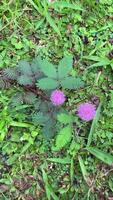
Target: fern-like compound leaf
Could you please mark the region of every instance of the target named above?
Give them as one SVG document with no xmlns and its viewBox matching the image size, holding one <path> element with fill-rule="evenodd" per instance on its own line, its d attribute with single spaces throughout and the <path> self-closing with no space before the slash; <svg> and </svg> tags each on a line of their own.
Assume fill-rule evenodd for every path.
<svg viewBox="0 0 113 200">
<path fill-rule="evenodd" d="M 65 77 L 71 72 L 73 64 L 73 58 L 70 54 L 69 56 L 65 56 L 60 62 L 58 66 L 58 78 L 61 79 Z"/>
<path fill-rule="evenodd" d="M 7 79 L 16 80 L 18 76 L 17 70 L 16 69 L 6 68 L 3 72 L 3 76 Z"/>
<path fill-rule="evenodd" d="M 50 139 L 55 135 L 56 131 L 56 125 L 55 127 L 56 123 L 55 120 L 51 118 L 50 117 L 49 121 L 47 121 L 42 129 L 42 131 L 43 135 L 46 140 Z"/>
<path fill-rule="evenodd" d="M 25 103 L 30 104 L 34 104 L 36 102 L 37 98 L 35 97 L 37 97 L 34 93 L 30 92 L 25 92 L 23 95 L 24 101 Z"/>
<path fill-rule="evenodd" d="M 56 138 L 56 149 L 59 150 L 63 148 L 66 144 L 70 142 L 72 134 L 72 130 L 70 126 L 69 125 L 65 127 L 58 133 L 58 134 Z"/>
<path fill-rule="evenodd" d="M 47 60 L 48 59 L 41 60 L 41 58 L 38 58 L 39 66 L 40 70 L 48 77 L 53 78 L 57 78 L 57 73 L 55 65 L 54 65 Z"/>
<path fill-rule="evenodd" d="M 10 82 L 9 82 L 6 80 L 1 76 L 0 79 L 0 89 L 2 90 L 7 89 L 11 86 Z"/>
<path fill-rule="evenodd" d="M 43 125 L 48 121 L 50 116 L 46 114 L 45 116 L 44 113 L 40 112 L 37 113 L 35 113 L 32 117 L 33 122 L 36 124 Z"/>
<path fill-rule="evenodd" d="M 32 87 L 33 83 L 33 78 L 29 76 L 25 75 L 20 75 L 22 76 L 19 76 L 17 80 L 18 84 L 26 86 L 27 85 L 31 85 Z"/>
<path fill-rule="evenodd" d="M 73 119 L 72 115 L 70 115 L 65 113 L 61 113 L 57 115 L 57 117 L 58 121 L 64 124 L 71 124 L 72 123 L 74 119 Z"/>
<path fill-rule="evenodd" d="M 31 68 L 33 73 L 33 75 L 36 80 L 45 76 L 43 74 L 40 70 L 38 60 L 36 57 L 35 60 L 34 58 L 31 64 Z"/>
<path fill-rule="evenodd" d="M 11 101 L 11 105 L 14 107 L 18 106 L 19 105 L 23 104 L 23 94 L 19 92 L 18 92 L 12 97 Z"/>
<path fill-rule="evenodd" d="M 18 66 L 17 65 L 18 71 L 22 74 L 24 74 L 30 76 L 32 75 L 32 72 L 31 65 L 29 64 L 30 63 L 24 60 L 20 60 L 22 61 L 19 61 Z"/>
<path fill-rule="evenodd" d="M 84 86 L 84 82 L 79 78 L 72 77 L 69 77 L 65 78 L 65 79 L 61 81 L 61 86 L 66 89 L 78 89 L 83 87 Z"/>
<path fill-rule="evenodd" d="M 56 89 L 58 86 L 59 85 L 57 80 L 56 80 L 49 78 L 42 78 L 44 79 L 40 79 L 37 84 L 38 87 L 43 90 L 49 90 Z"/>
</svg>

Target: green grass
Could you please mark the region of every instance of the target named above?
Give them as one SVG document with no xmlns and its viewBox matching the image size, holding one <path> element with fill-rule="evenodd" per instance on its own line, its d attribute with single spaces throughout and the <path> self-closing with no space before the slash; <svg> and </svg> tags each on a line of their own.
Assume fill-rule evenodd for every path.
<svg viewBox="0 0 113 200">
<path fill-rule="evenodd" d="M 25 58 L 29 60 L 38 55 L 45 57 L 54 63 L 58 63 L 61 58 L 69 52 L 74 56 L 74 70 L 72 71 L 73 77 L 77 74 L 83 77 L 86 84 L 85 88 L 78 91 L 70 92 L 66 91 L 68 98 L 67 107 L 75 115 L 75 110 L 77 104 L 86 100 L 90 100 L 98 105 L 98 100 L 102 101 L 101 111 L 98 122 L 88 123 L 81 122 L 76 115 L 75 116 L 76 121 L 73 133 L 73 140 L 64 148 L 59 151 L 55 151 L 55 138 L 50 141 L 46 141 L 42 136 L 40 127 L 36 127 L 25 120 L 24 107 L 20 107 L 11 114 L 9 113 L 8 104 L 12 95 L 21 88 L 16 88 L 9 90 L 0 92 L 0 173 L 1 177 L 0 182 L 0 200 L 11 200 L 15 199 L 22 200 L 36 199 L 45 200 L 59 199 L 60 200 L 89 200 L 110 199 L 113 195 L 113 180 L 112 165 L 105 164 L 107 154 L 100 155 L 98 149 L 113 155 L 113 75 L 113 57 L 112 53 L 113 47 L 113 5 L 112 0 L 103 0 L 99 1 L 93 0 L 77 0 L 78 9 L 74 8 L 75 0 L 66 1 L 68 4 L 60 4 L 60 8 L 54 7 L 52 3 L 48 5 L 45 1 L 28 1 L 2 0 L 0 7 L 0 69 L 7 67 L 15 67 L 18 61 Z M 90 153 L 92 149 L 86 150 L 86 144 L 91 144 L 96 150 L 96 157 L 94 157 L 95 152 Z M 96 56 L 102 59 L 103 63 L 99 66 L 97 63 Z M 111 64 L 106 64 L 104 58 L 109 58 Z M 14 123 L 13 118 L 15 114 L 18 123 Z M 108 156 L 108 160 L 113 158 Z"/>
</svg>

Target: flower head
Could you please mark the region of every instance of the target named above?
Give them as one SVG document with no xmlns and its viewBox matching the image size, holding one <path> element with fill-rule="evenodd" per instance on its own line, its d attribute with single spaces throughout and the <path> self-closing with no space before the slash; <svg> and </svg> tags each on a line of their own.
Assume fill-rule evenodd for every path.
<svg viewBox="0 0 113 200">
<path fill-rule="evenodd" d="M 50 99 L 54 106 L 55 104 L 55 106 L 62 105 L 65 101 L 66 99 L 64 93 L 62 91 L 58 90 L 54 90 L 51 94 L 51 95 Z"/>
<path fill-rule="evenodd" d="M 91 103 L 87 102 L 88 103 L 83 103 L 78 106 L 77 111 L 78 115 L 81 119 L 85 121 L 89 121 L 93 119 L 95 117 L 96 111 L 95 105 Z"/>
</svg>

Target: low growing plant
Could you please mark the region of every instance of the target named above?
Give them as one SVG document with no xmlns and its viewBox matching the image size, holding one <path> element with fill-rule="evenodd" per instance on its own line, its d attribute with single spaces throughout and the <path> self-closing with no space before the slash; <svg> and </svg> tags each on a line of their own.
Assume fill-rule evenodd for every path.
<svg viewBox="0 0 113 200">
<path fill-rule="evenodd" d="M 32 122 L 36 125 L 41 125 L 43 134 L 48 138 L 52 137 L 56 132 L 58 124 L 56 118 L 57 114 L 64 111 L 63 107 L 60 106 L 66 101 L 65 89 L 76 90 L 84 86 L 84 82 L 78 77 L 74 77 L 69 74 L 73 68 L 73 56 L 69 55 L 63 58 L 58 65 L 54 65 L 46 59 L 41 59 L 40 57 L 36 58 L 30 63 L 25 60 L 19 61 L 17 67 L 13 68 L 7 68 L 1 72 L 0 81 L 0 85 L 1 89 L 7 89 L 13 86 L 15 89 L 15 86 L 21 86 L 11 99 L 10 106 L 10 110 L 16 108 L 18 111 L 18 107 L 22 105 L 28 105 L 24 110 L 26 117 L 27 121 Z"/>
</svg>

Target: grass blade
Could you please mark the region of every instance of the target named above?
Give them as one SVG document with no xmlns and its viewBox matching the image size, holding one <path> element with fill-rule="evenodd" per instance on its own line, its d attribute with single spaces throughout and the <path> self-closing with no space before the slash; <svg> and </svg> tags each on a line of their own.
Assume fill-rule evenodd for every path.
<svg viewBox="0 0 113 200">
<path fill-rule="evenodd" d="M 10 124 L 10 126 L 16 127 L 27 128 L 31 128 L 33 126 L 30 124 L 22 122 L 12 121 Z"/>
<path fill-rule="evenodd" d="M 96 157 L 105 163 L 109 165 L 112 165 L 113 163 L 113 156 L 111 154 L 101 151 L 101 150 L 94 147 L 88 147 L 87 150 Z"/>
<path fill-rule="evenodd" d="M 78 157 L 78 158 L 80 166 L 82 173 L 84 179 L 87 184 L 88 184 L 88 174 L 85 166 L 83 160 L 81 156 Z"/>
<path fill-rule="evenodd" d="M 55 20 L 53 20 L 53 18 L 51 16 L 47 11 L 45 14 L 46 19 L 50 25 L 59 36 L 61 36 L 61 35 L 60 31 L 55 22 Z"/>
<path fill-rule="evenodd" d="M 95 129 L 97 125 L 100 115 L 101 107 L 102 103 L 100 103 L 97 109 L 96 114 L 93 120 L 90 131 L 88 138 L 87 147 L 90 146 L 91 142 L 92 142 L 92 138 L 93 134 L 95 131 Z"/>
<path fill-rule="evenodd" d="M 73 4 L 65 1 L 61 1 L 59 2 L 55 1 L 52 5 L 53 8 L 56 9 L 70 8 L 71 9 L 78 10 L 82 11 L 83 9 L 79 6 L 81 5 L 76 5 L 75 3 Z"/>
<path fill-rule="evenodd" d="M 48 181 L 48 179 L 47 174 L 43 168 L 42 167 L 42 171 L 43 179 L 45 184 L 45 188 L 48 200 L 52 199 L 51 198 L 51 195 L 54 200 L 59 200 L 55 193 L 54 192 Z"/>
<path fill-rule="evenodd" d="M 71 185 L 73 184 L 74 176 L 74 159 L 72 157 L 71 162 L 70 169 L 70 173 Z"/>
<path fill-rule="evenodd" d="M 32 0 L 28 0 L 29 3 L 42 15 L 42 14 L 41 10 L 43 9 L 40 10 L 36 3 Z"/>
</svg>

